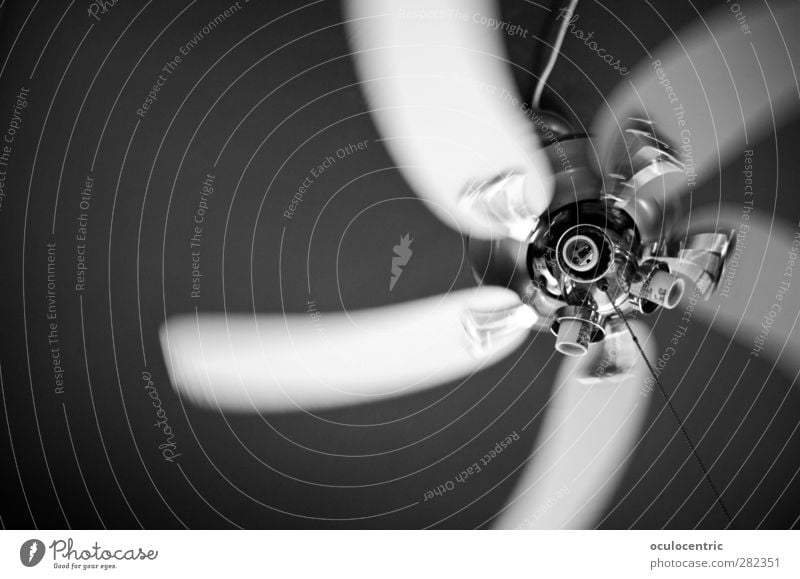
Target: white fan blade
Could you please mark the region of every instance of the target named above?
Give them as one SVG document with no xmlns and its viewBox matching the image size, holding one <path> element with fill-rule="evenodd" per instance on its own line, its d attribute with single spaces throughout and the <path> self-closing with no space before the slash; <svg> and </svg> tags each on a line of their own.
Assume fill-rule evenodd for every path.
<svg viewBox="0 0 800 579">
<path fill-rule="evenodd" d="M 498 333 L 482 355 L 474 355 L 462 322 L 462 314 L 471 308 L 482 312 L 503 310 L 521 303 L 517 294 L 502 287 L 481 287 L 380 308 L 341 313 L 271 314 L 190 314 L 169 318 L 161 331 L 162 346 L 173 385 L 195 403 L 223 409 L 276 411 L 326 407 L 377 400 L 388 395 L 402 394 L 443 383 L 472 373 L 503 358 L 523 341 L 528 332 L 526 327 L 517 325 Z"/>
<path fill-rule="evenodd" d="M 493 0 L 351 0 L 346 4 L 354 59 L 372 116 L 392 157 L 415 191 L 429 202 L 430 209 L 447 224 L 474 237 L 495 237 L 508 235 L 502 219 L 527 221 L 546 210 L 553 192 L 550 165 L 539 146 L 531 121 L 525 115 L 525 103 L 518 96 L 499 32 L 486 24 L 490 18 L 500 21 Z M 525 178 L 503 185 L 511 188 L 495 200 L 487 213 L 463 200 L 465 190 L 513 172 Z M 499 220 L 492 213 L 502 214 Z"/>
<path fill-rule="evenodd" d="M 681 155 L 685 166 L 686 179 L 678 179 L 679 186 L 665 192 L 663 187 L 644 195 L 673 195 L 685 190 L 692 190 L 719 172 L 731 155 L 737 154 L 773 129 L 783 118 L 800 110 L 798 79 L 793 64 L 800 62 L 800 3 L 788 2 L 773 6 L 762 3 L 749 5 L 745 8 L 747 29 L 743 29 L 727 3 L 670 39 L 652 53 L 652 58 L 638 66 L 631 75 L 619 84 L 597 116 L 593 129 L 599 158 L 610 172 L 619 157 L 613 152 L 620 141 L 620 129 L 630 116 L 652 120 L 659 137 L 670 142 Z"/>
<path fill-rule="evenodd" d="M 614 335 L 608 344 L 594 344 L 584 357 L 564 357 L 538 440 L 527 465 L 497 522 L 500 528 L 537 529 L 577 529 L 593 527 L 612 497 L 634 446 L 640 435 L 650 399 L 642 391 L 650 372 L 626 330 Z M 649 327 L 641 323 L 631 321 L 631 326 L 648 356 L 652 358 L 655 350 Z M 629 369 L 615 375 L 608 375 L 616 365 Z"/>
<path fill-rule="evenodd" d="M 800 347 L 800 222 L 791 225 L 780 218 L 754 211 L 747 213 L 734 206 L 703 208 L 692 213 L 690 227 L 699 231 L 737 232 L 736 246 L 730 256 L 717 293 L 707 301 L 696 299 L 695 312 L 714 328 L 734 337 L 749 352 L 751 358 L 764 357 L 778 363 L 794 375 L 800 365 L 796 357 Z M 687 292 L 684 299 L 691 298 L 691 292 Z"/>
</svg>

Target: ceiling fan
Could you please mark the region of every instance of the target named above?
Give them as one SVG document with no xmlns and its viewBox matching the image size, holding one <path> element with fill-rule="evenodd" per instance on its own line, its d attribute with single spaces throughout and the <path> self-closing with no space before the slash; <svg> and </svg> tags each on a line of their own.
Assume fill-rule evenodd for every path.
<svg viewBox="0 0 800 579">
<path fill-rule="evenodd" d="M 550 330 L 564 359 L 537 445 L 509 501 L 495 522 L 502 528 L 580 528 L 593 526 L 607 504 L 644 423 L 648 401 L 639 394 L 646 380 L 659 380 L 649 361 L 658 352 L 649 327 L 637 318 L 679 305 L 690 283 L 692 313 L 729 331 L 749 347 L 774 298 L 750 284 L 762 279 L 780 281 L 795 233 L 747 205 L 686 211 L 686 195 L 798 107 L 800 91 L 791 60 L 800 61 L 800 4 L 748 7 L 747 32 L 726 6 L 699 20 L 656 52 L 620 83 L 594 121 L 591 137 L 570 125 L 560 114 L 539 108 L 540 88 L 531 108 L 518 97 L 498 32 L 486 22 L 500 22 L 493 1 L 350 0 L 346 10 L 356 66 L 373 117 L 396 164 L 410 184 L 442 221 L 470 237 L 470 255 L 478 287 L 382 308 L 316 316 L 304 314 L 184 315 L 168 318 L 160 335 L 173 385 L 193 402 L 224 410 L 280 411 L 351 404 L 429 387 L 469 375 L 510 355 L 533 330 Z M 772 316 L 769 336 L 759 353 L 779 360 L 784 350 L 800 352 L 800 330 L 795 331 L 800 302 L 796 287 L 781 300 L 784 316 Z M 552 52 L 556 56 L 567 28 L 563 22 Z M 572 0 L 563 21 L 568 22 L 577 2 Z M 569 494 L 551 500 L 565 486 Z"/>
</svg>

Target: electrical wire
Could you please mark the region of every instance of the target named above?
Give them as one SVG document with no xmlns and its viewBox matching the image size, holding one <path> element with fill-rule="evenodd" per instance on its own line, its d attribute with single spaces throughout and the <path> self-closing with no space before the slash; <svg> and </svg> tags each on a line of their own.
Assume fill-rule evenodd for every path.
<svg viewBox="0 0 800 579">
<path fill-rule="evenodd" d="M 617 314 L 623 321 L 627 329 L 647 366 L 658 388 L 689 447 L 693 456 L 696 460 L 709 486 L 715 495 L 716 501 L 721 508 L 729 522 L 728 526 L 734 529 L 733 519 L 711 477 L 709 472 L 701 458 L 684 425 L 653 368 L 642 347 L 631 327 L 626 316 L 617 306 L 608 291 L 608 286 L 606 285 L 603 290 Z"/>
<path fill-rule="evenodd" d="M 539 108 L 542 94 L 548 79 L 554 68 L 558 57 L 571 19 L 579 0 L 571 0 L 565 15 L 554 44 L 548 61 L 539 79 L 532 98 L 532 106 L 535 110 Z"/>
</svg>

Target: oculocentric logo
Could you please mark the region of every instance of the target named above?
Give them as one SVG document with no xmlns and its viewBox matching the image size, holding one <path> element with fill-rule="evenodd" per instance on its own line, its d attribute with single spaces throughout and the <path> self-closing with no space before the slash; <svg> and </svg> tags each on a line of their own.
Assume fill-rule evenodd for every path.
<svg viewBox="0 0 800 579">
<path fill-rule="evenodd" d="M 391 277 L 389 286 L 390 292 L 391 292 L 403 271 L 403 267 L 408 263 L 413 253 L 410 246 L 413 241 L 408 233 L 401 237 L 399 244 L 394 246 L 393 248 L 395 255 L 392 259 Z"/>
<path fill-rule="evenodd" d="M 22 564 L 27 567 L 32 567 L 40 563 L 45 553 L 45 546 L 43 542 L 37 539 L 30 539 L 23 543 L 20 549 L 20 559 Z"/>
</svg>

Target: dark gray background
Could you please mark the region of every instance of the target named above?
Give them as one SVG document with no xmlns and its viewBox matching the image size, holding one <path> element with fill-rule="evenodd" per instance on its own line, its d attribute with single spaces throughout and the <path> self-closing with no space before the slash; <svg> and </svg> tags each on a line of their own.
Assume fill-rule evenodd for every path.
<svg viewBox="0 0 800 579">
<path fill-rule="evenodd" d="M 394 169 L 376 134 L 357 86 L 338 3 L 250 2 L 199 44 L 169 78 L 150 114 L 140 122 L 135 113 L 163 65 L 227 2 L 119 2 L 97 23 L 86 15 L 88 3 L 4 1 L 0 28 L 0 127 L 5 127 L 20 86 L 30 87 L 30 103 L 14 146 L 0 222 L 2 257 L 0 261 L 2 404 L 0 515 L 4 527 L 343 527 L 414 528 L 428 526 L 468 528 L 487 524 L 510 494 L 519 467 L 531 451 L 559 361 L 549 335 L 533 336 L 512 358 L 466 381 L 389 401 L 309 415 L 223 415 L 183 404 L 169 385 L 156 334 L 166 314 L 191 311 L 305 311 L 309 293 L 323 312 L 393 303 L 473 285 L 461 238 L 429 213 Z M 699 447 L 740 527 L 795 527 L 800 511 L 800 439 L 796 431 L 800 394 L 791 388 L 791 378 L 757 360 L 733 389 L 748 352 L 695 322 L 662 379 L 695 439 L 706 433 Z M 720 527 L 726 523 L 693 460 L 684 463 L 689 450 L 654 392 L 646 432 L 601 527 Z M 644 56 L 639 41 L 650 48 L 718 2 L 601 3 L 585 0 L 579 4 L 580 24 L 631 68 Z M 570 35 L 550 84 L 586 125 L 620 77 Z M 781 174 L 759 173 L 759 189 L 769 192 L 762 209 L 798 216 L 797 123 L 792 123 L 756 147 L 759 164 L 772 168 L 778 139 Z M 529 29 L 529 36 L 507 38 L 521 93 L 529 98 L 542 60 L 540 36 L 551 16 L 547 5 L 509 0 L 502 5 L 504 18 Z M 65 393 L 55 395 L 47 341 L 46 242 L 57 242 L 57 307 L 66 383 Z M 189 226 L 206 172 L 217 176 L 202 247 L 203 298 L 190 300 Z M 80 192 L 97 150 L 90 214 L 87 289 L 80 297 L 74 290 L 75 232 Z M 473 480 L 432 501 L 420 502 L 424 492 L 457 474 L 515 429 L 522 437 Z M 151 372 L 175 433 L 181 458 L 165 463 L 157 449 L 160 439 L 141 377 L 143 370 Z M 339 162 L 317 180 L 290 222 L 281 215 L 311 167 L 340 147 L 367 139 L 368 149 Z M 720 182 L 707 183 L 695 196 L 696 204 L 741 196 L 738 159 Z M 406 232 L 414 238 L 414 256 L 393 292 L 387 291 L 393 246 Z M 678 311 L 661 316 L 656 329 L 664 344 L 681 317 Z"/>
</svg>

